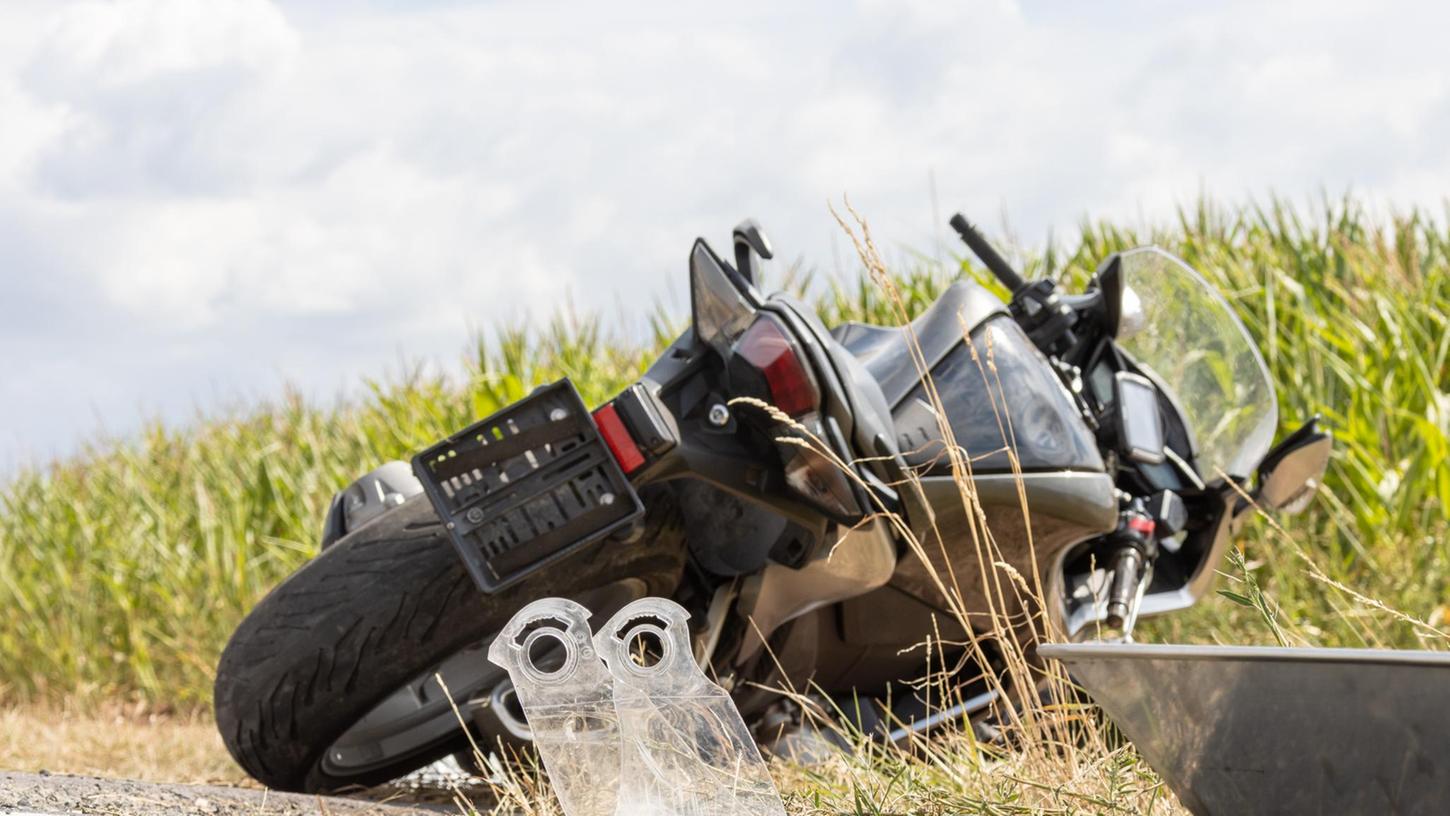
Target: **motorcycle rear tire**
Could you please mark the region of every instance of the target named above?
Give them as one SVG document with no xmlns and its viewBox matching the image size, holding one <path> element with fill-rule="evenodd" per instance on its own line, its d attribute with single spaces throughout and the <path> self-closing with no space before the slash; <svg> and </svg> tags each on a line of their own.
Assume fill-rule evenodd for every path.
<svg viewBox="0 0 1450 816">
<path fill-rule="evenodd" d="M 241 767 L 262 784 L 281 791 L 322 792 L 384 783 L 469 746 L 462 727 L 386 765 L 352 773 L 337 773 L 323 761 L 330 746 L 379 703 L 449 657 L 492 637 L 521 606 L 538 597 L 574 595 L 627 579 L 640 579 L 650 595 L 668 595 L 678 583 L 685 552 L 684 535 L 672 490 L 649 490 L 643 535 L 628 543 L 606 540 L 499 593 L 485 596 L 475 587 L 427 499 L 419 495 L 338 540 L 267 595 L 241 623 L 221 656 L 214 688 L 215 718 L 225 744 Z"/>
</svg>

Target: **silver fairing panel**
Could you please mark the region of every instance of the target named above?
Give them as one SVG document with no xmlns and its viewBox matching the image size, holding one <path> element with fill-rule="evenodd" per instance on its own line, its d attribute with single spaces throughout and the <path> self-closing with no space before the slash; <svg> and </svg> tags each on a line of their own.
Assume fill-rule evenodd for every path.
<svg viewBox="0 0 1450 816">
<path fill-rule="evenodd" d="M 899 560 L 892 585 L 944 611 L 950 608 L 937 582 L 948 575 L 966 608 L 981 613 L 996 607 L 995 581 L 988 576 L 999 568 L 986 564 L 1006 563 L 1033 587 L 1038 577 L 1053 586 L 1047 568 L 1060 562 L 1060 554 L 1085 541 L 1115 528 L 1117 520 L 1117 501 L 1112 480 L 1106 473 L 1063 472 L 1020 474 L 975 474 L 970 482 L 991 535 L 990 544 L 977 533 L 960 485 L 950 477 L 929 476 L 901 491 L 922 556 L 907 554 Z M 1018 614 L 1015 593 L 1008 592 L 1009 609 L 997 609 L 1000 614 Z"/>
<path fill-rule="evenodd" d="M 1400 814 L 1443 813 L 1450 805 L 1450 654 L 1375 650 L 1146 645 L 1085 643 L 1043 645 L 1039 654 L 1066 662 L 1074 679 L 1083 686 L 1170 785 L 1184 805 L 1197 814 Z"/>
</svg>

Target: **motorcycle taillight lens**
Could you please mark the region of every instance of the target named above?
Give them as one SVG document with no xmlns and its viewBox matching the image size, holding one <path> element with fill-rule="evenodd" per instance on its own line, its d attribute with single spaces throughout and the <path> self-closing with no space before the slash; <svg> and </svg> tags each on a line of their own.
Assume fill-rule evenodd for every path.
<svg viewBox="0 0 1450 816">
<path fill-rule="evenodd" d="M 790 416 L 798 416 L 816 410 L 820 400 L 819 390 L 787 331 L 778 318 L 768 313 L 761 313 L 738 340 L 734 348 L 735 354 L 764 376 L 770 393 L 770 402 Z"/>
</svg>

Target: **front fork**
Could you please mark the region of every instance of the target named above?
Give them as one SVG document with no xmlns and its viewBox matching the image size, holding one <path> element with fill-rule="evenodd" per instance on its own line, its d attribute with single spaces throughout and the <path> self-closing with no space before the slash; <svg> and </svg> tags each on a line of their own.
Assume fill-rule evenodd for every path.
<svg viewBox="0 0 1450 816">
<path fill-rule="evenodd" d="M 1158 553 L 1154 519 L 1146 510 L 1141 499 L 1134 499 L 1120 515 L 1118 528 L 1107 537 L 1107 562 L 1110 576 L 1104 622 L 1108 639 L 1129 641 L 1136 621 L 1144 587 Z"/>
</svg>

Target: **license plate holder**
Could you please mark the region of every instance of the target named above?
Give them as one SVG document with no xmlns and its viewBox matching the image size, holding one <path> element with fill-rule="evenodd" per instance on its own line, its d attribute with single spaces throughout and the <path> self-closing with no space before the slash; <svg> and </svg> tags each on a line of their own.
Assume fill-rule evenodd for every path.
<svg viewBox="0 0 1450 816">
<path fill-rule="evenodd" d="M 490 595 L 634 522 L 644 511 L 641 501 L 607 447 L 575 386 L 566 378 L 549 385 L 415 455 L 412 467 L 477 586 Z"/>
</svg>

